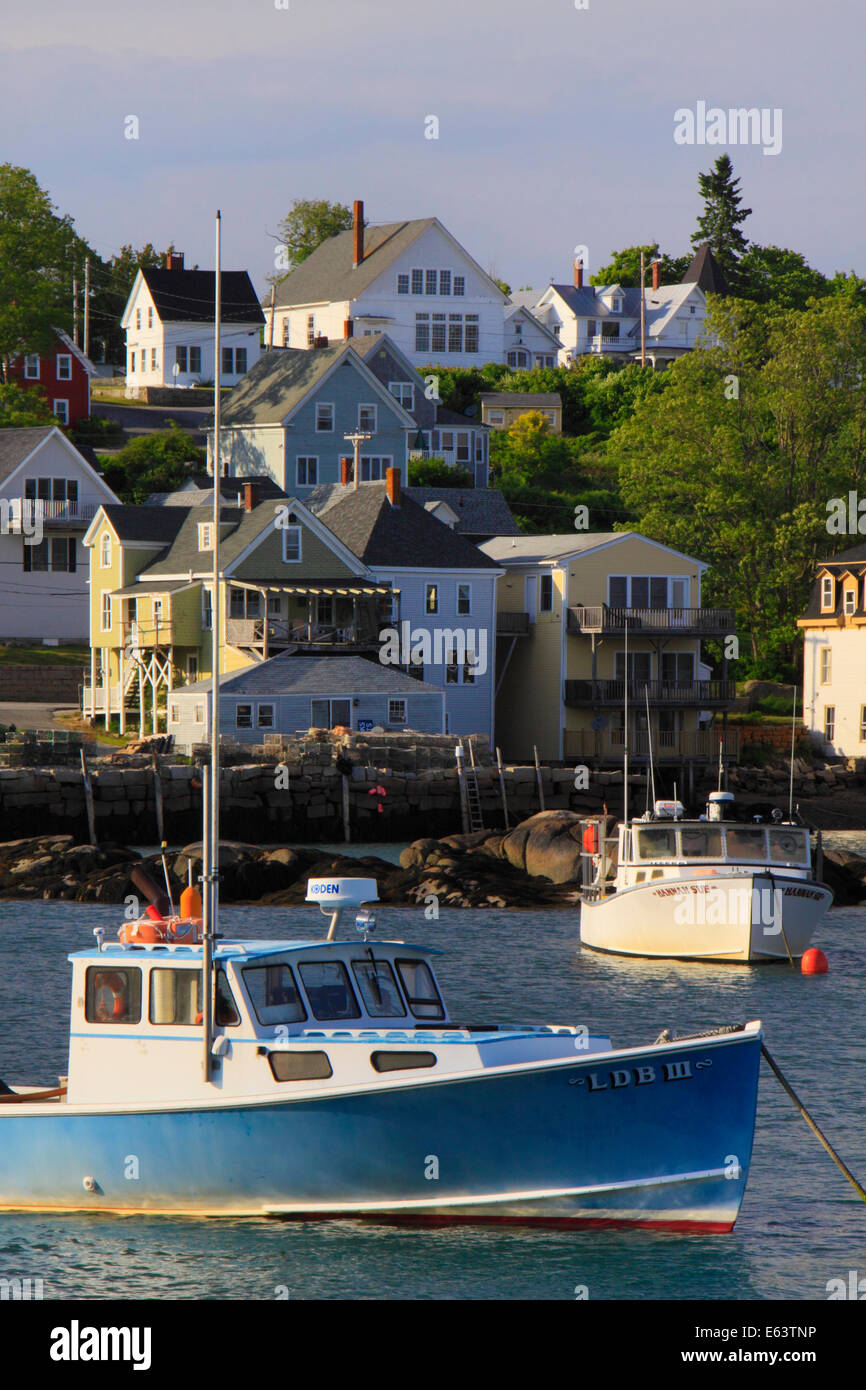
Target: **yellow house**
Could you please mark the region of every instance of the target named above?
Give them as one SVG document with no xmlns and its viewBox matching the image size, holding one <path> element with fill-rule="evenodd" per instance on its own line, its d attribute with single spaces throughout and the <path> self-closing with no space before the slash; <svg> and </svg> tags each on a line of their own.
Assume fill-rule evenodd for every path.
<svg viewBox="0 0 866 1390">
<path fill-rule="evenodd" d="M 167 696 L 175 688 L 213 675 L 213 502 L 201 505 L 199 493 L 191 505 L 105 506 L 99 509 L 82 542 L 90 550 L 90 617 L 91 669 L 83 700 L 83 713 L 92 718 L 118 716 L 122 732 L 128 719 L 156 733 L 164 720 Z M 224 484 L 234 499 L 220 510 L 220 668 L 223 673 L 249 666 L 287 649 L 323 651 L 323 644 L 349 654 L 377 650 L 379 620 L 395 603 L 391 586 L 375 581 L 366 566 L 301 503 L 279 492 L 260 498 L 257 483 Z"/>
<path fill-rule="evenodd" d="M 560 393 L 521 392 L 492 392 L 480 394 L 482 423 L 497 429 L 506 429 L 522 416 L 530 412 L 539 412 L 546 420 L 552 433 L 562 434 L 562 402 Z"/>
<path fill-rule="evenodd" d="M 496 739 L 507 757 L 532 758 L 534 746 L 542 759 L 619 763 L 623 755 L 627 697 L 630 758 L 646 762 L 651 748 L 656 761 L 718 760 L 720 738 L 726 759 L 736 754 L 736 736 L 726 730 L 726 710 L 736 694 L 725 665 L 722 679 L 713 679 L 701 656 L 701 639 L 723 639 L 734 632 L 732 612 L 701 607 L 701 577 L 707 565 L 635 533 L 611 533 L 494 537 L 480 548 L 507 571 L 498 581 Z"/>
<path fill-rule="evenodd" d="M 797 622 L 804 635 L 803 719 L 810 732 L 813 744 L 822 755 L 866 757 L 866 694 L 864 657 L 866 620 L 866 546 L 862 544 L 821 562 L 818 566 L 807 610 Z"/>
</svg>

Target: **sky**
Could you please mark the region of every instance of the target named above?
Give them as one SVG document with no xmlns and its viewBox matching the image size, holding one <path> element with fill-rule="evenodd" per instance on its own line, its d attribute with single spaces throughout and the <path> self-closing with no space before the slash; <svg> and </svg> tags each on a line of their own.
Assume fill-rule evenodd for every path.
<svg viewBox="0 0 866 1390">
<path fill-rule="evenodd" d="M 671 256 L 687 253 L 701 206 L 696 179 L 726 149 L 753 213 L 743 227 L 750 240 L 794 248 L 825 274 L 854 269 L 866 275 L 863 158 L 862 8 L 858 0 L 728 0 L 712 7 L 683 0 L 233 0 L 44 0 L 4 16 L 0 77 L 1 160 L 28 168 L 103 258 L 127 244 L 182 248 L 188 265 L 213 266 L 213 214 L 223 211 L 223 268 L 249 270 L 259 291 L 274 268 L 278 225 L 295 198 L 363 199 L 368 223 L 437 216 L 484 268 L 518 288 L 569 279 L 575 246 L 587 246 L 590 275 L 618 248 L 657 240 Z M 724 111 L 742 107 L 781 113 L 781 150 L 766 155 L 762 144 L 679 144 L 674 139 L 677 111 L 698 111 L 698 103 Z"/>
</svg>

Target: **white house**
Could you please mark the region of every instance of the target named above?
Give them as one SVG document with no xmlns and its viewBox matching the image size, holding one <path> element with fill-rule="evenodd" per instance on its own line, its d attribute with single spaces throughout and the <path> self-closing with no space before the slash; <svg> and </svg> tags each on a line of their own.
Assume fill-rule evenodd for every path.
<svg viewBox="0 0 866 1390">
<path fill-rule="evenodd" d="M 495 282 L 435 217 L 365 227 L 362 202 L 355 201 L 353 228 L 327 239 L 277 286 L 273 311 L 266 303 L 266 341 L 270 339 L 272 317 L 275 347 L 308 348 L 338 339 L 385 332 L 417 368 L 435 362 L 449 366 L 470 366 L 503 360 L 503 308 L 508 299 Z"/>
<path fill-rule="evenodd" d="M 523 304 L 506 305 L 504 317 L 502 360 L 515 370 L 535 368 L 556 367 L 559 363 L 560 341 L 554 332 L 531 313 L 529 308 Z"/>
<path fill-rule="evenodd" d="M 622 285 L 594 286 L 585 281 L 585 271 L 581 261 L 574 261 L 573 284 L 552 283 L 544 290 L 521 291 L 512 297 L 517 306 L 527 308 L 559 343 L 559 365 L 566 365 L 580 355 L 599 354 L 619 360 L 639 360 L 641 352 L 640 289 Z M 707 307 L 706 292 L 727 294 L 727 286 L 708 246 L 702 246 L 679 284 L 661 285 L 657 263 L 652 264 L 652 284 L 644 290 L 647 362 L 653 366 L 665 365 L 693 348 L 703 335 Z"/>
<path fill-rule="evenodd" d="M 139 268 L 121 322 L 127 342 L 127 396 L 137 397 L 142 387 L 187 386 L 214 381 L 214 271 L 184 270 L 182 253 L 168 253 L 165 269 Z M 223 271 L 221 277 L 221 382 L 228 387 L 237 383 L 258 359 L 261 351 L 261 332 L 264 318 L 247 271 Z"/>
<path fill-rule="evenodd" d="M 808 607 L 798 623 L 804 634 L 803 719 L 817 751 L 823 754 L 866 758 L 866 593 L 866 543 L 819 563 Z"/>
<path fill-rule="evenodd" d="M 40 643 L 45 637 L 86 643 L 89 633 L 88 558 L 81 545 L 84 533 L 100 505 L 120 501 L 57 426 L 0 429 L 0 561 L 3 577 L 3 600 L 0 630 L 1 638 L 30 638 Z"/>
</svg>

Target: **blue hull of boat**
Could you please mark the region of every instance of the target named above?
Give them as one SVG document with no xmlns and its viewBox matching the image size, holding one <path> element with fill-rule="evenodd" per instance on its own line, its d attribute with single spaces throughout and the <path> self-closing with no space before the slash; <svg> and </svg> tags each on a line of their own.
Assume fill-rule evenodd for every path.
<svg viewBox="0 0 866 1390">
<path fill-rule="evenodd" d="M 600 1054 L 565 1063 L 396 1087 L 253 1104 L 219 1100 L 185 1109 L 58 1108 L 46 1114 L 27 1114 L 29 1106 L 0 1106 L 0 1206 L 8 1208 L 143 1211 L 197 1215 L 376 1216 L 388 1219 L 544 1221 L 650 1225 L 679 1230 L 728 1230 L 736 1218 L 748 1175 L 756 1109 L 761 1034 L 622 1054 Z M 85 1178 L 98 1186 L 86 1192 Z"/>
</svg>

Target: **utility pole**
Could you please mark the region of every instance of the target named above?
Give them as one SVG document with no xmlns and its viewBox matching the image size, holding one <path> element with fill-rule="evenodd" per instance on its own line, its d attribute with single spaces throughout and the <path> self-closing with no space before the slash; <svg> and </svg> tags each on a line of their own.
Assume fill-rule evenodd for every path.
<svg viewBox="0 0 866 1390">
<path fill-rule="evenodd" d="M 641 343 L 641 366 L 645 368 L 646 362 L 646 315 L 645 292 L 645 252 L 641 249 L 640 256 L 640 321 Z"/>
<path fill-rule="evenodd" d="M 90 308 L 89 304 L 90 290 L 90 259 L 88 255 L 85 259 L 83 330 L 83 349 L 85 356 L 89 357 L 90 341 Z"/>
<path fill-rule="evenodd" d="M 358 490 L 360 478 L 360 446 L 361 442 L 373 438 L 372 434 L 355 431 L 355 432 L 344 435 L 344 439 L 353 444 L 354 462 L 353 490 Z"/>
<path fill-rule="evenodd" d="M 73 341 L 75 346 L 79 347 L 79 319 L 78 296 L 78 281 L 77 276 L 73 274 L 72 290 L 73 302 Z"/>
</svg>

